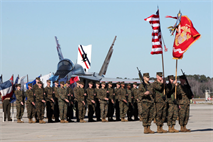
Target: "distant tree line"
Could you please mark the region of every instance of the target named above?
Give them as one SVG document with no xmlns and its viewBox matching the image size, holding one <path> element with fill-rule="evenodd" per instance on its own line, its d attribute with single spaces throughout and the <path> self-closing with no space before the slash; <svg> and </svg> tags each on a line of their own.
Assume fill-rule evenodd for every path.
<svg viewBox="0 0 213 142">
<path fill-rule="evenodd" d="M 205 90 L 210 90 L 210 92 L 213 92 L 213 78 L 207 77 L 204 75 L 200 75 L 194 74 L 196 75 L 186 75 L 189 83 L 191 87 L 191 89 L 193 93 L 195 98 L 204 98 L 205 96 Z M 156 80 L 156 78 L 152 77 L 150 77 L 150 80 Z M 139 78 L 131 78 L 134 80 L 139 80 Z M 122 79 L 122 77 L 117 77 L 117 79 Z M 179 77 L 178 75 L 178 79 L 179 81 Z M 123 79 L 127 79 L 126 77 Z M 210 95 L 213 96 L 213 94 Z"/>
</svg>

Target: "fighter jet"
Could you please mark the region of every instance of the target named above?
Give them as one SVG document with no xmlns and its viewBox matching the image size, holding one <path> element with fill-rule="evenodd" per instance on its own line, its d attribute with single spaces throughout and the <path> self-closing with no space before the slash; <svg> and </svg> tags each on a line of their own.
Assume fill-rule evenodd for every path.
<svg viewBox="0 0 213 142">
<path fill-rule="evenodd" d="M 102 66 L 99 72 L 100 73 L 92 72 L 88 72 L 89 67 L 90 69 L 91 63 L 91 53 L 92 45 L 85 46 L 81 45 L 78 46 L 78 56 L 77 63 L 75 64 L 69 59 L 65 59 L 62 54 L 60 45 L 59 44 L 57 37 L 55 35 L 55 38 L 57 46 L 57 50 L 59 58 L 60 61 L 59 61 L 55 75 L 59 75 L 61 79 L 62 78 L 67 77 L 68 80 L 70 80 L 70 78 L 78 76 L 82 82 L 83 81 L 86 85 L 90 81 L 98 81 L 102 82 L 103 81 L 107 81 L 105 82 L 111 81 L 114 83 L 118 82 L 119 81 L 123 81 L 126 83 L 132 83 L 136 81 L 136 82 L 140 83 L 140 80 L 130 80 L 125 79 L 105 78 L 104 75 L 106 75 L 106 74 L 110 60 L 112 56 L 113 51 L 113 47 L 117 36 L 116 35 L 111 46 L 110 47 L 106 57 Z"/>
</svg>

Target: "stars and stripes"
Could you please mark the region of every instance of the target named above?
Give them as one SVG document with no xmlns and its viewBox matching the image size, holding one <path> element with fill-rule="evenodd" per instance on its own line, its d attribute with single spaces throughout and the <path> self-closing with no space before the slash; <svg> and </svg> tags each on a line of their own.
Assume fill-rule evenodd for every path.
<svg viewBox="0 0 213 142">
<path fill-rule="evenodd" d="M 151 25 L 153 30 L 152 35 L 152 49 L 151 54 L 162 54 L 162 45 L 161 34 L 160 21 L 159 14 L 159 10 L 157 10 L 156 14 L 154 14 L 145 19 L 144 20 L 149 22 Z"/>
</svg>

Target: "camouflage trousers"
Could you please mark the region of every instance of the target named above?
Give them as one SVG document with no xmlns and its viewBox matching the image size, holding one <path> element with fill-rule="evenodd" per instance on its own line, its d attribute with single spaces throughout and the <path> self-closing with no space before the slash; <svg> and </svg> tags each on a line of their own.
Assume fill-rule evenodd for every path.
<svg viewBox="0 0 213 142">
<path fill-rule="evenodd" d="M 137 103 L 138 107 L 138 114 L 139 118 L 142 118 L 142 102 L 139 102 Z"/>
<path fill-rule="evenodd" d="M 126 103 L 122 101 L 119 102 L 120 113 L 120 117 L 123 118 L 126 116 L 128 109 L 128 107 Z"/>
<path fill-rule="evenodd" d="M 6 120 L 6 115 L 8 119 L 10 119 L 10 115 L 11 105 L 10 100 L 6 99 L 4 99 L 3 104 L 2 108 L 3 107 L 4 116 L 4 120 Z"/>
<path fill-rule="evenodd" d="M 161 103 L 157 103 L 155 104 L 156 114 L 156 125 L 158 126 L 162 126 L 166 118 L 166 114 L 167 104 L 163 102 Z"/>
<path fill-rule="evenodd" d="M 59 108 L 60 118 L 61 120 L 65 120 L 65 119 L 67 115 L 67 103 L 63 102 L 60 101 L 59 104 Z"/>
<path fill-rule="evenodd" d="M 100 101 L 101 117 L 102 119 L 107 117 L 108 108 L 108 104 L 105 102 Z"/>
<path fill-rule="evenodd" d="M 24 105 L 18 104 L 16 104 L 17 113 L 16 117 L 17 119 L 21 119 L 24 113 Z"/>
<path fill-rule="evenodd" d="M 169 104 L 168 112 L 167 123 L 168 126 L 171 126 L 176 124 L 176 122 L 178 114 L 178 108 L 176 104 Z"/>
<path fill-rule="evenodd" d="M 47 116 L 49 120 L 52 119 L 52 116 L 54 112 L 54 103 L 51 101 L 46 101 L 46 102 Z"/>
<path fill-rule="evenodd" d="M 78 112 L 79 118 L 80 119 L 84 119 L 86 111 L 85 108 L 84 104 L 82 102 L 78 102 L 78 108 L 79 114 Z"/>
<path fill-rule="evenodd" d="M 35 117 L 35 109 L 34 105 L 30 104 L 32 103 L 27 103 L 27 116 L 29 119 L 33 119 L 31 118 Z"/>
<path fill-rule="evenodd" d="M 44 113 L 45 107 L 43 102 L 39 101 L 37 101 L 36 104 L 36 108 L 37 116 L 38 120 L 43 120 L 44 118 Z"/>
<path fill-rule="evenodd" d="M 142 118 L 143 126 L 150 126 L 153 119 L 154 107 L 154 103 L 148 102 L 142 102 L 142 108 L 143 106 L 142 114 Z"/>
<path fill-rule="evenodd" d="M 187 125 L 189 118 L 189 104 L 184 104 L 179 106 L 182 108 L 180 108 L 179 113 L 179 122 L 180 126 L 182 126 Z"/>
</svg>

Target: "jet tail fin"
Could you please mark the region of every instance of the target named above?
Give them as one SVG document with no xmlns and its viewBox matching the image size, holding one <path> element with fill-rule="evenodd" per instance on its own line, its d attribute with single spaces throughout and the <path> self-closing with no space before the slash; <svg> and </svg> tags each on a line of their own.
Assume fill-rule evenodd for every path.
<svg viewBox="0 0 213 142">
<path fill-rule="evenodd" d="M 61 51 L 60 45 L 59 45 L 57 37 L 55 35 L 55 38 L 57 46 L 56 46 L 59 58 L 59 60 L 63 60 L 64 58 Z"/>
<path fill-rule="evenodd" d="M 100 76 L 105 75 L 110 61 L 113 51 L 113 47 L 116 39 L 117 37 L 116 35 L 111 46 L 105 59 L 103 64 L 99 73 Z"/>
<path fill-rule="evenodd" d="M 78 45 L 78 53 L 77 64 L 81 65 L 85 71 L 85 72 L 89 71 L 87 70 L 90 69 L 91 65 L 91 57 L 92 45 L 82 46 L 84 45 Z"/>
</svg>

